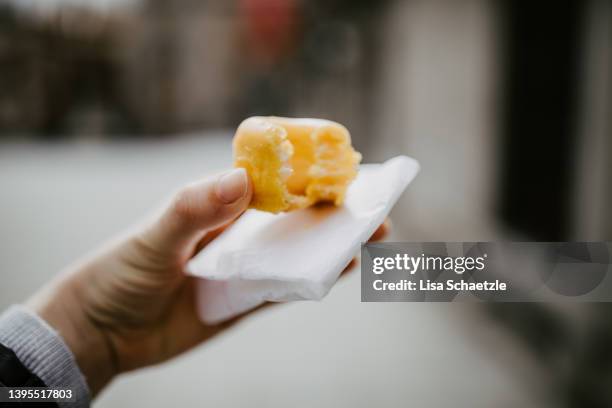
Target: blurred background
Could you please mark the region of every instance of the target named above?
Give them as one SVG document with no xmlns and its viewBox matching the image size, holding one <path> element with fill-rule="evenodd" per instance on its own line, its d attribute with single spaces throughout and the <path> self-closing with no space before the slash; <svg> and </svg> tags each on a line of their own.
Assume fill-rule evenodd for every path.
<svg viewBox="0 0 612 408">
<path fill-rule="evenodd" d="M 139 220 L 185 182 L 231 165 L 231 137 L 236 126 L 248 115 L 314 116 L 345 123 L 366 162 L 376 162 L 404 153 L 421 161 L 422 171 L 395 208 L 393 240 L 434 241 L 539 240 L 543 241 L 612 240 L 612 1 L 606 0 L 179 0 L 0 0 L 0 271 L 0 308 L 21 301 L 72 261 Z M 341 282 L 323 302 L 292 303 L 259 314 L 232 332 L 168 364 L 126 375 L 101 394 L 97 407 L 167 406 L 348 407 L 393 406 L 440 407 L 606 407 L 612 405 L 612 308 L 607 304 L 361 304 L 357 274 Z"/>
</svg>

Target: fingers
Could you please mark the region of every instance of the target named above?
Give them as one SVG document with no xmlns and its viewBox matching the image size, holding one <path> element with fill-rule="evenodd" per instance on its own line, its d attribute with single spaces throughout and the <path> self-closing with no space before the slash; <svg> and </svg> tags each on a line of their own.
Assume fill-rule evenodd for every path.
<svg viewBox="0 0 612 408">
<path fill-rule="evenodd" d="M 390 230 L 391 226 L 390 220 L 387 218 L 378 228 L 370 238 L 368 242 L 374 242 L 383 240 L 388 234 Z"/>
<path fill-rule="evenodd" d="M 252 188 L 245 169 L 238 168 L 227 172 L 218 176 L 209 178 L 192 184 L 184 188 L 176 195 L 171 204 L 162 215 L 144 234 L 147 243 L 158 251 L 187 253 L 206 232 L 222 226 L 239 216 L 248 206 L 252 193 Z"/>
<path fill-rule="evenodd" d="M 192 257 L 199 253 L 202 249 L 225 231 L 228 227 L 232 225 L 233 221 L 231 221 L 223 225 L 212 230 L 206 232 L 199 240 L 196 244 L 193 249 Z"/>
<path fill-rule="evenodd" d="M 357 260 L 356 258 L 352 258 L 348 265 L 345 268 L 341 273 L 340 275 L 341 277 L 347 273 L 353 270 L 353 269 L 357 264 Z"/>
</svg>

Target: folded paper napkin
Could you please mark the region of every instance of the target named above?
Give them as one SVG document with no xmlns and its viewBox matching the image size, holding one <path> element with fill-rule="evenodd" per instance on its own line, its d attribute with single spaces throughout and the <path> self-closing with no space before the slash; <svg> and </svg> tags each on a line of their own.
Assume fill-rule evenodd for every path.
<svg viewBox="0 0 612 408">
<path fill-rule="evenodd" d="M 194 257 L 187 266 L 187 273 L 203 279 L 198 284 L 198 313 L 205 323 L 217 323 L 235 316 L 268 301 L 319 300 L 327 294 L 343 270 L 359 250 L 361 243 L 366 242 L 386 217 L 401 194 L 419 171 L 418 161 L 404 156 L 398 156 L 382 164 L 363 164 L 356 179 L 348 189 L 344 204 L 340 207 L 318 206 L 282 214 L 273 214 L 249 209 L 232 225 Z"/>
</svg>

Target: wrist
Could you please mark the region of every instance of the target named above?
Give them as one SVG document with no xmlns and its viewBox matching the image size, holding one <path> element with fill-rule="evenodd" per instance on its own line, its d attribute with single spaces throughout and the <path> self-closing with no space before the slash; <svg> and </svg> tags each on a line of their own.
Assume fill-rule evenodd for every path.
<svg viewBox="0 0 612 408">
<path fill-rule="evenodd" d="M 12 386 L 45 387 L 68 390 L 74 399 L 69 405 L 76 407 L 90 407 L 91 393 L 72 353 L 57 332 L 45 321 L 30 310 L 20 305 L 14 305 L 0 315 L 0 342 L 4 348 L 10 350 L 10 353 L 4 352 L 1 359 L 5 369 L 3 379 Z"/>
<path fill-rule="evenodd" d="M 107 338 L 102 329 L 96 326 L 87 316 L 83 307 L 69 281 L 64 281 L 59 284 L 34 296 L 26 305 L 55 330 L 73 354 L 78 365 L 89 387 L 92 398 L 99 393 L 112 379 L 116 373 L 113 353 Z"/>
</svg>

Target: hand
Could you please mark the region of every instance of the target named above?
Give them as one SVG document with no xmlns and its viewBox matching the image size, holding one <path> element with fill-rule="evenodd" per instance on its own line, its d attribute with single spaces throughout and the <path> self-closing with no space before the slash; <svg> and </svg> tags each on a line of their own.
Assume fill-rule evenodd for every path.
<svg viewBox="0 0 612 408">
<path fill-rule="evenodd" d="M 246 209 L 251 199 L 252 189 L 246 173 L 243 169 L 235 169 L 222 175 L 192 184 L 178 193 L 160 217 L 146 227 L 117 241 L 96 254 L 76 265 L 29 301 L 28 305 L 60 333 L 74 354 L 94 396 L 115 376 L 123 372 L 164 361 L 193 347 L 226 329 L 251 312 L 217 325 L 204 325 L 196 315 L 194 278 L 184 275 L 185 263 Z M 379 239 L 385 235 L 387 228 L 384 223 L 372 237 Z"/>
</svg>

